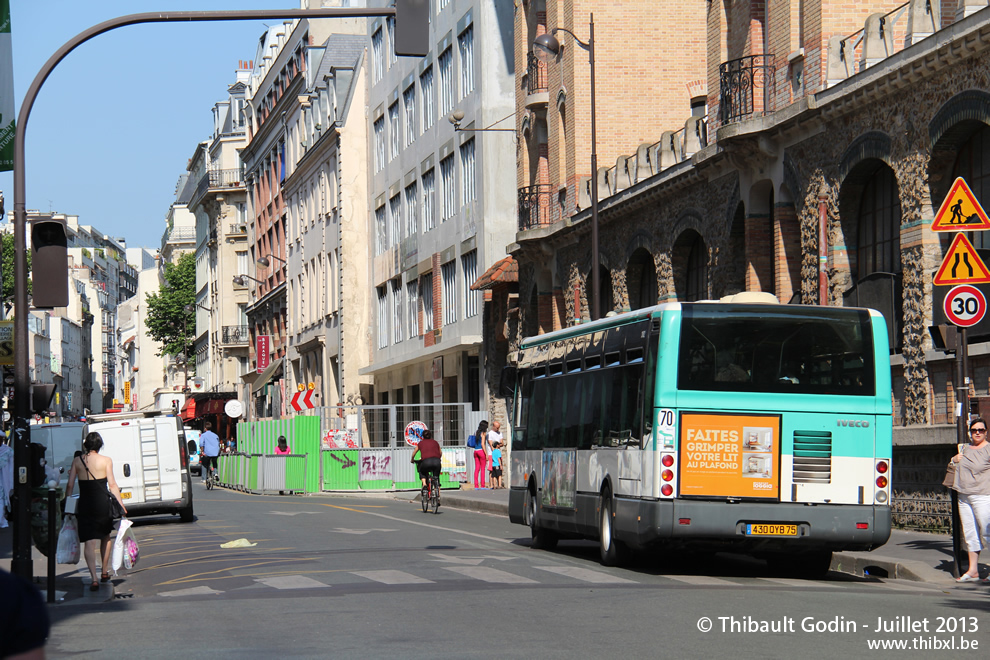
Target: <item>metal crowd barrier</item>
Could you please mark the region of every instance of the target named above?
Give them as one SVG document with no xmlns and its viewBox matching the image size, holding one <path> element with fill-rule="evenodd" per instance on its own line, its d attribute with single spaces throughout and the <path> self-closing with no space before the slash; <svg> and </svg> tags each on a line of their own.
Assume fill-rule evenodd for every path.
<svg viewBox="0 0 990 660">
<path fill-rule="evenodd" d="M 305 492 L 305 480 L 307 456 L 301 454 L 279 455 L 234 453 L 219 455 L 218 460 L 218 471 L 221 485 L 227 488 L 258 494 L 277 493 L 282 492 L 287 493 Z"/>
</svg>

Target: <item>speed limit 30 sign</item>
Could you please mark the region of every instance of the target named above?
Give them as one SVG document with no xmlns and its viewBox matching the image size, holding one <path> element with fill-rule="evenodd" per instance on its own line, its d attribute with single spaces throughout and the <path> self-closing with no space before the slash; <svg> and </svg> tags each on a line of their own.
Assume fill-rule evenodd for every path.
<svg viewBox="0 0 990 660">
<path fill-rule="evenodd" d="M 973 286 L 966 284 L 954 287 L 946 294 L 943 305 L 945 315 L 950 322 L 961 327 L 970 327 L 980 322 L 986 313 L 987 305 L 986 298 L 980 290 Z"/>
</svg>

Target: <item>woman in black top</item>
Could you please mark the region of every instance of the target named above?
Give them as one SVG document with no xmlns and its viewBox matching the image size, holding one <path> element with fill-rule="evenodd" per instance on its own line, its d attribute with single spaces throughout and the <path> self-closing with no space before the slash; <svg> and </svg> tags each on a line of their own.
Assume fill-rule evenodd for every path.
<svg viewBox="0 0 990 660">
<path fill-rule="evenodd" d="M 109 572 L 112 547 L 110 539 L 113 528 L 108 492 L 123 505 L 119 489 L 113 474 L 113 464 L 111 459 L 98 453 L 104 444 L 99 433 L 93 432 L 88 434 L 83 444 L 84 452 L 81 456 L 74 458 L 69 474 L 66 493 L 71 496 L 75 482 L 79 482 L 80 496 L 77 508 L 78 530 L 80 541 L 84 546 L 84 555 L 92 577 L 91 591 L 98 591 L 99 585 L 96 569 L 96 553 L 99 546 L 103 569 L 100 578 L 104 583 L 110 580 Z"/>
</svg>

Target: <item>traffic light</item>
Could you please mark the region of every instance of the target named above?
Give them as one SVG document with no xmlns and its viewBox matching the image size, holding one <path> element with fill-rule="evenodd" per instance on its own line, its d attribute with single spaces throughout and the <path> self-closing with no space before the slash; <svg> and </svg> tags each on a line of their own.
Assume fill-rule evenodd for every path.
<svg viewBox="0 0 990 660">
<path fill-rule="evenodd" d="M 32 220 L 31 225 L 32 269 L 32 285 L 33 307 L 38 308 L 46 308 L 63 307 L 68 305 L 68 270 L 66 224 L 64 219 L 56 219 L 51 216 Z"/>
<path fill-rule="evenodd" d="M 401 56 L 425 56 L 429 50 L 429 0 L 395 0 L 395 54 Z"/>
</svg>

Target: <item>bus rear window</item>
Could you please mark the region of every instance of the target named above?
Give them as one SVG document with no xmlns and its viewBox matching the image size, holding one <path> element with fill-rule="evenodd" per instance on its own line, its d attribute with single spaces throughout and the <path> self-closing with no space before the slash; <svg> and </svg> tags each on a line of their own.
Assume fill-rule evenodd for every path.
<svg viewBox="0 0 990 660">
<path fill-rule="evenodd" d="M 819 308 L 707 305 L 702 303 L 683 305 L 678 368 L 678 390 L 791 393 L 872 396 L 875 391 L 872 327 L 866 310 L 834 308 L 824 311 Z"/>
</svg>

